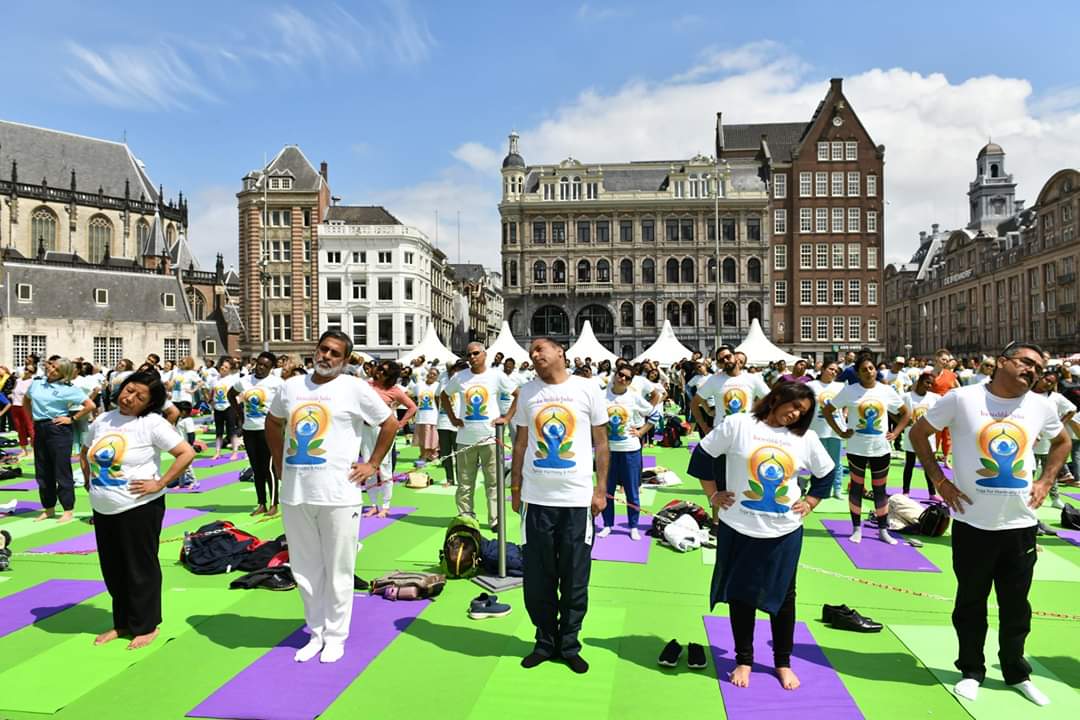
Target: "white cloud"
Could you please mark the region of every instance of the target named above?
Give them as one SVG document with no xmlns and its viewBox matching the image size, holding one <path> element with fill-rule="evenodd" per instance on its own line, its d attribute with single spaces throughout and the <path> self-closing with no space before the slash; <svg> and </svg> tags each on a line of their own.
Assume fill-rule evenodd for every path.
<svg viewBox="0 0 1080 720">
<path fill-rule="evenodd" d="M 493 168 L 498 168 L 502 157 L 494 150 L 476 142 L 467 142 L 453 151 L 452 156 L 479 172 L 490 173 Z"/>
<path fill-rule="evenodd" d="M 66 71 L 76 85 L 98 102 L 115 107 L 147 110 L 156 109 L 187 109 L 186 101 L 193 99 L 212 101 L 216 98 L 201 82 L 189 63 L 174 50 L 164 44 L 140 48 L 119 46 L 96 52 L 76 43 L 70 43 L 68 49 L 76 62 Z"/>
<path fill-rule="evenodd" d="M 219 251 L 223 254 L 226 267 L 238 265 L 238 213 L 235 187 L 218 185 L 197 189 L 189 199 L 189 218 L 188 239 L 189 247 L 198 260 L 202 269 L 213 269 L 216 255 Z"/>
<path fill-rule="evenodd" d="M 578 19 L 586 22 L 607 20 L 626 15 L 629 11 L 608 6 L 598 6 L 588 3 L 583 3 L 578 9 L 576 14 Z"/>
</svg>

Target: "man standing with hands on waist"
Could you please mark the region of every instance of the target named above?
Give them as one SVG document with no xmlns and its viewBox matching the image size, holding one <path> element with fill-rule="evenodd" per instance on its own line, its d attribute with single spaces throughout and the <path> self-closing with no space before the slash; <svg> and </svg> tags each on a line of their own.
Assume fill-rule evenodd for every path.
<svg viewBox="0 0 1080 720">
<path fill-rule="evenodd" d="M 1031 667 L 1024 658 L 1025 640 L 1030 631 L 1031 609 L 1028 597 L 1037 555 L 1036 541 L 1037 509 L 1041 506 L 1068 453 L 1069 440 L 1053 407 L 1047 397 L 1028 392 L 1045 369 L 1041 348 L 1033 344 L 1011 343 L 1000 353 L 990 382 L 953 389 L 929 409 L 910 432 L 910 440 L 929 478 L 953 513 L 952 554 L 957 590 L 952 619 L 960 647 L 956 666 L 963 676 L 954 689 L 958 696 L 974 701 L 986 674 L 984 645 L 987 628 L 987 600 L 993 584 L 999 608 L 998 653 L 1004 681 L 1039 706 L 1051 702 L 1030 680 Z M 953 441 L 953 480 L 947 479 L 932 452 L 929 435 L 950 428 Z M 1054 438 L 1041 476 L 1035 480 L 1033 447 L 1038 436 Z"/>
<path fill-rule="evenodd" d="M 608 406 L 595 381 L 568 374 L 563 346 L 548 338 L 537 338 L 529 349 L 538 377 L 521 387 L 512 421 L 515 428 L 511 477 L 511 500 L 514 511 L 521 512 L 524 598 L 529 617 L 537 629 L 534 650 L 520 662 L 527 669 L 559 656 L 575 673 L 587 673 L 588 665 L 580 654 L 579 632 L 588 607 L 588 591 L 595 516 L 605 509 L 609 460 L 607 440 Z M 593 458 L 597 474 L 593 480 Z"/>
</svg>

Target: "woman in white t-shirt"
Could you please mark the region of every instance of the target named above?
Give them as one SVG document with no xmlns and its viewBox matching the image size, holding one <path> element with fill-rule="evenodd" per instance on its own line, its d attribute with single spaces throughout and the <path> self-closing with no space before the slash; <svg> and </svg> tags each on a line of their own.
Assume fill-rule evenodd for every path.
<svg viewBox="0 0 1080 720">
<path fill-rule="evenodd" d="M 806 384 L 781 382 L 755 404 L 751 413 L 732 414 L 702 439 L 699 448 L 714 458 L 724 455 L 726 464 L 726 490 L 718 490 L 715 478 L 698 477 L 713 509 L 718 512 L 716 560 L 710 590 L 710 606 L 727 601 L 735 646 L 736 667 L 729 678 L 736 687 L 747 687 L 753 662 L 755 615 L 757 608 L 770 614 L 774 665 L 783 688 L 793 690 L 800 684 L 790 665 L 794 631 L 796 571 L 801 551 L 803 519 L 829 494 L 834 463 L 811 427 L 815 406 L 814 392 Z M 798 471 L 808 469 L 813 477 L 809 492 L 804 497 L 798 483 Z M 710 473 L 714 465 L 706 462 L 698 466 Z"/>
<path fill-rule="evenodd" d="M 900 397 L 893 388 L 877 380 L 877 368 L 870 353 L 862 353 L 856 358 L 855 369 L 859 382 L 845 387 L 824 409 L 826 420 L 835 433 L 846 440 L 848 463 L 851 481 L 849 488 L 849 509 L 853 526 L 850 542 L 861 543 L 861 502 L 864 494 L 865 476 L 869 469 L 873 489 L 875 513 L 879 526 L 879 539 L 889 544 L 897 544 L 887 530 L 887 496 L 886 487 L 891 460 L 891 445 L 908 424 L 910 416 Z M 841 429 L 835 418 L 836 410 L 845 411 L 847 428 Z M 894 430 L 888 431 L 888 416 L 895 413 L 899 416 Z"/>
<path fill-rule="evenodd" d="M 941 397 L 930 390 L 933 380 L 932 372 L 927 371 L 920 375 L 911 391 L 903 394 L 902 399 L 911 416 L 911 422 L 902 439 L 902 447 L 905 453 L 905 463 L 903 473 L 903 494 L 909 494 L 913 472 L 917 457 L 909 437 L 910 429 Z M 924 468 L 923 473 L 932 500 L 939 499 L 932 481 Z M 933 435 L 930 439 L 932 448 L 936 444 Z"/>
<path fill-rule="evenodd" d="M 839 366 L 836 361 L 828 361 L 822 366 L 819 378 L 806 383 L 815 393 L 816 407 L 811 428 L 818 436 L 833 462 L 835 466 L 830 479 L 831 494 L 833 498 L 841 498 L 842 470 L 840 464 L 840 458 L 842 447 L 842 439 L 836 435 L 825 419 L 824 409 L 847 385 L 835 379 L 839 374 Z"/>
<path fill-rule="evenodd" d="M 438 369 L 433 367 L 427 370 L 423 378 L 418 376 L 410 388 L 410 393 L 415 400 L 417 411 L 414 419 L 415 423 L 414 438 L 420 452 L 420 459 L 430 462 L 438 458 L 439 452 L 439 441 L 437 427 L 439 417 L 438 398 L 442 388 L 438 381 L 439 375 Z"/>
<path fill-rule="evenodd" d="M 602 513 L 604 527 L 598 532 L 597 537 L 603 538 L 609 535 L 615 522 L 614 491 L 620 484 L 624 489 L 631 540 L 640 540 L 640 533 L 637 528 L 640 511 L 639 487 L 642 466 L 640 438 L 649 434 L 658 411 L 638 393 L 628 389 L 634 375 L 628 366 L 617 369 L 605 394 L 607 405 L 608 424 L 607 429 L 610 460 L 607 482 L 607 492 L 609 500 Z"/>
<path fill-rule="evenodd" d="M 1074 404 L 1057 391 L 1059 376 L 1057 370 L 1049 370 L 1033 385 L 1032 392 L 1047 396 L 1053 406 L 1055 411 L 1065 428 L 1070 440 L 1075 439 L 1071 421 L 1078 410 Z M 1040 474 L 1049 454 L 1052 437 L 1048 436 L 1039 436 L 1034 447 L 1034 451 L 1037 467 Z M 1059 483 L 1058 478 L 1054 478 L 1049 494 L 1052 508 L 1061 509 L 1064 505 L 1059 494 Z"/>
<path fill-rule="evenodd" d="M 88 490 L 93 511 L 96 545 L 103 578 L 113 601 L 113 627 L 95 638 L 95 644 L 101 645 L 120 637 L 130 637 L 129 650 L 143 647 L 155 640 L 161 620 L 161 571 L 157 553 L 164 514 L 166 486 L 183 474 L 194 457 L 194 450 L 161 415 L 150 411 L 163 405 L 167 391 L 155 371 L 140 371 L 129 375 L 119 390 L 115 409 L 98 417 L 90 427 L 86 444 L 81 455 L 84 460 L 84 486 Z M 161 472 L 160 453 L 167 451 L 176 459 L 165 473 Z"/>
<path fill-rule="evenodd" d="M 259 354 L 252 373 L 243 376 L 233 375 L 236 380 L 228 392 L 228 398 L 236 415 L 241 421 L 245 447 L 249 464 L 253 472 L 257 501 L 257 507 L 251 512 L 252 516 L 263 514 L 274 516 L 278 510 L 278 479 L 273 476 L 270 453 L 265 434 L 265 423 L 268 409 L 285 381 L 271 373 L 276 363 L 276 358 L 269 350 Z"/>
<path fill-rule="evenodd" d="M 232 451 L 230 460 L 238 460 L 239 446 L 239 432 L 237 426 L 235 411 L 228 399 L 228 393 L 236 384 L 239 379 L 238 375 L 234 374 L 232 362 L 228 359 L 222 359 L 218 365 L 218 374 L 207 384 L 210 388 L 210 403 L 213 413 L 215 428 L 215 452 L 212 459 L 217 460 L 220 456 L 225 442 L 229 443 Z"/>
</svg>

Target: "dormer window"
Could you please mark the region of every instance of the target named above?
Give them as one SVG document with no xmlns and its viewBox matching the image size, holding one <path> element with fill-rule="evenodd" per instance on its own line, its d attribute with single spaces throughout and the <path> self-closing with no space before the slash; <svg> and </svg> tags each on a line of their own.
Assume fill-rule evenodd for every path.
<svg viewBox="0 0 1080 720">
<path fill-rule="evenodd" d="M 279 178 L 271 178 L 269 181 L 269 189 L 275 190 L 279 188 Z"/>
<path fill-rule="evenodd" d="M 176 297 L 174 293 L 162 293 L 161 298 L 163 307 L 168 310 L 174 310 L 176 307 Z"/>
<path fill-rule="evenodd" d="M 95 304 L 99 306 L 108 306 L 108 289 L 102 288 L 96 288 L 94 291 L 94 296 Z"/>
<path fill-rule="evenodd" d="M 16 296 L 18 302 L 32 302 L 32 285 L 24 283 L 18 283 L 16 286 Z"/>
</svg>

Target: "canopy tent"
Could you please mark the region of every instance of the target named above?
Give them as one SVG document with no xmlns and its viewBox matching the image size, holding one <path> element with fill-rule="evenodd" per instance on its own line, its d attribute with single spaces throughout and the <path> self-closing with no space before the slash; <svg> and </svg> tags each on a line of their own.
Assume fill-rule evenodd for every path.
<svg viewBox="0 0 1080 720">
<path fill-rule="evenodd" d="M 592 329 L 590 321 L 585 320 L 577 341 L 566 351 L 566 357 L 572 362 L 577 358 L 590 358 L 593 362 L 598 363 L 604 360 L 614 363 L 617 356 L 601 344 L 596 338 Z"/>
<path fill-rule="evenodd" d="M 494 358 L 497 353 L 502 353 L 504 359 L 511 358 L 520 366 L 522 362 L 529 360 L 529 353 L 516 340 L 513 336 L 508 321 L 503 321 L 500 331 L 494 343 L 487 349 L 487 353 L 489 361 L 494 361 Z"/>
<path fill-rule="evenodd" d="M 757 318 L 752 320 L 750 329 L 743 341 L 735 350 L 744 353 L 747 358 L 747 364 L 760 366 L 780 360 L 785 360 L 790 366 L 800 358 L 784 351 L 772 343 L 765 335 Z"/>
<path fill-rule="evenodd" d="M 663 366 L 669 366 L 683 359 L 689 359 L 694 352 L 681 343 L 676 336 L 669 321 L 666 319 L 657 339 L 652 345 L 632 361 L 636 363 L 648 360 L 656 362 Z"/>
<path fill-rule="evenodd" d="M 443 365 L 452 363 L 459 358 L 446 347 L 437 336 L 434 323 L 429 323 L 423 339 L 411 350 L 400 357 L 398 361 L 404 364 L 410 363 L 416 358 L 423 355 L 428 362 L 437 357 Z"/>
</svg>

